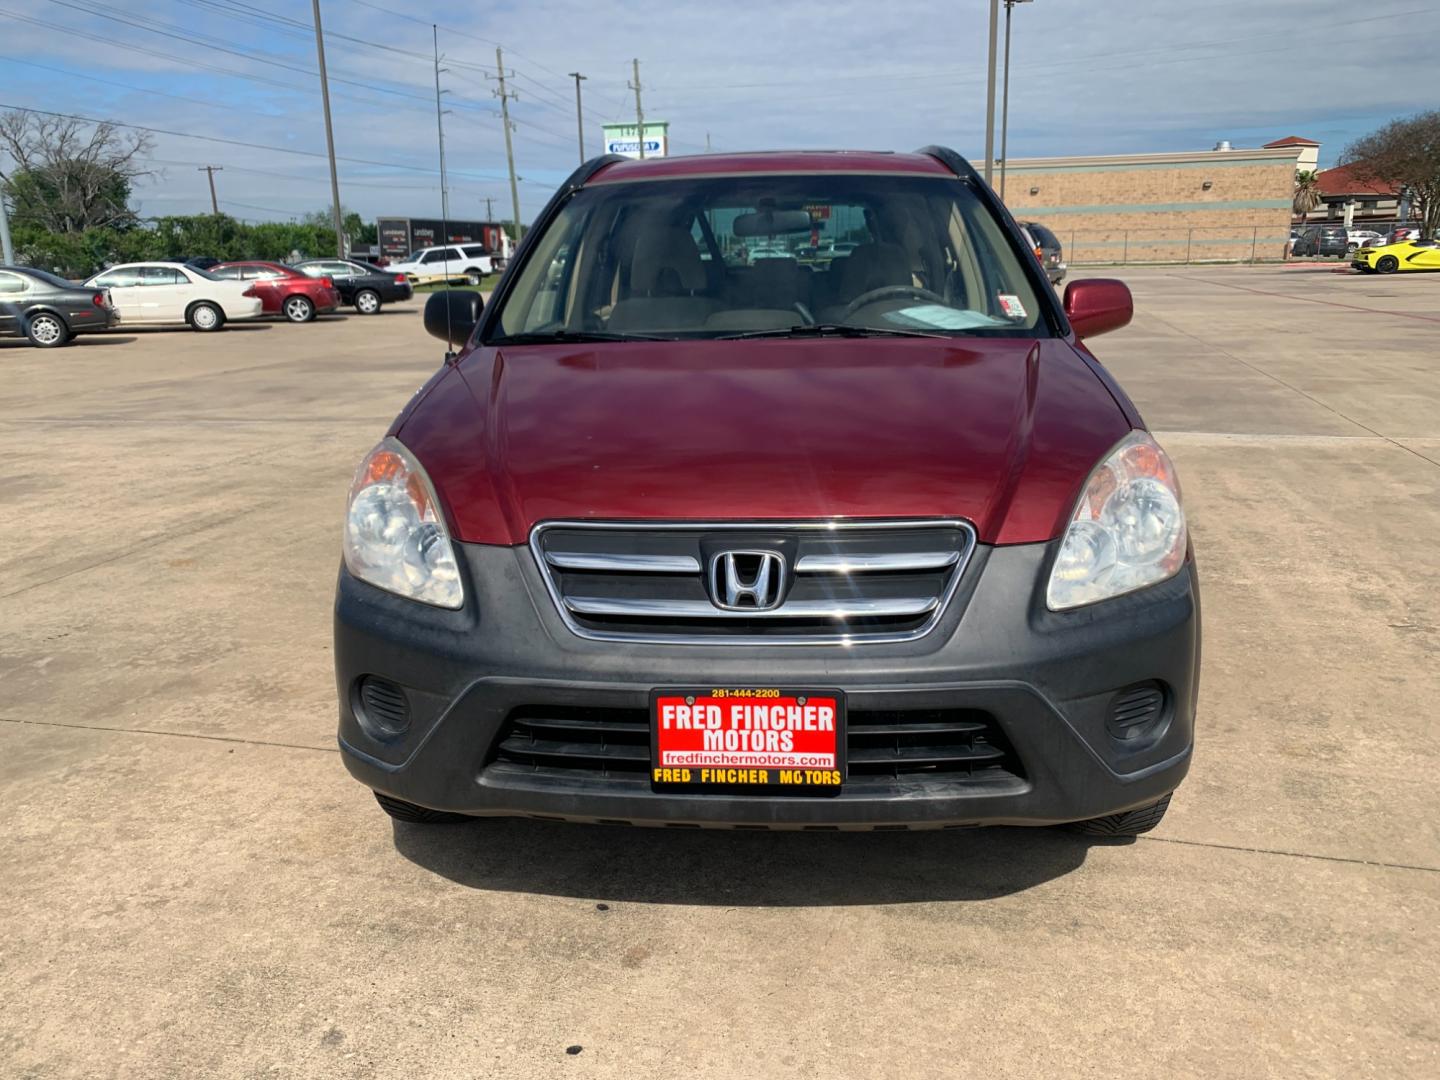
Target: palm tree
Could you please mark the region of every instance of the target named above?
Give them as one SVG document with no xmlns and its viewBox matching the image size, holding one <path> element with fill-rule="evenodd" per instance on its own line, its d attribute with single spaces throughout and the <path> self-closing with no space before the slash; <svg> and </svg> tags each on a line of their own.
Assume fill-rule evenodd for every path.
<svg viewBox="0 0 1440 1080">
<path fill-rule="evenodd" d="M 1318 184 L 1318 173 L 1313 170 L 1299 170 L 1296 175 L 1293 199 L 1293 211 L 1302 216 L 1302 225 L 1308 220 L 1308 213 L 1316 209 L 1322 199 Z"/>
</svg>

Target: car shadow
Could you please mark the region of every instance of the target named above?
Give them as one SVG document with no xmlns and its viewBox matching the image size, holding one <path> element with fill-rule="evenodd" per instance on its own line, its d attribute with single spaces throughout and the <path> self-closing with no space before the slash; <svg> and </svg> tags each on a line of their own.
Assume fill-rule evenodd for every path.
<svg viewBox="0 0 1440 1080">
<path fill-rule="evenodd" d="M 105 340 L 122 340 L 133 341 L 138 336 L 145 336 L 175 334 L 187 334 L 197 337 L 204 337 L 216 334 L 227 334 L 235 332 L 249 332 L 270 330 L 272 324 L 260 321 L 247 321 L 243 322 L 227 322 L 222 328 L 205 334 L 195 331 L 191 327 L 181 324 L 146 326 L 132 326 L 117 330 L 96 332 L 76 337 L 79 340 L 92 341 Z"/>
<path fill-rule="evenodd" d="M 1021 892 L 1079 869 L 1091 844 L 1133 843 L 1133 839 L 1100 841 L 1050 828 L 1002 828 L 901 832 L 775 832 L 584 825 L 517 819 L 481 819 L 456 825 L 393 824 L 395 850 L 418 866 L 468 888 L 617 902 L 735 906 L 829 906 L 989 900 Z"/>
<path fill-rule="evenodd" d="M 130 343 L 137 339 L 133 336 L 123 336 L 106 332 L 94 332 L 77 335 L 64 345 L 65 350 L 80 347 L 89 347 L 99 345 L 112 345 Z M 38 352 L 46 350 L 34 348 L 25 338 L 14 338 L 10 339 L 0 339 L 0 348 L 33 349 Z"/>
</svg>

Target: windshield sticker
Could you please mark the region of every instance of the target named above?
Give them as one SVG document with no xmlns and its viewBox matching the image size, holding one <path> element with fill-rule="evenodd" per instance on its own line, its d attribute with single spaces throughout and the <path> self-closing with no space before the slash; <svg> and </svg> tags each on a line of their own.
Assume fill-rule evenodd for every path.
<svg viewBox="0 0 1440 1080">
<path fill-rule="evenodd" d="M 959 330 L 998 326 L 1003 324 L 1000 320 L 977 311 L 958 309 L 940 304 L 924 304 L 887 312 L 882 316 L 885 320 L 903 326 L 926 329 Z"/>
<path fill-rule="evenodd" d="M 1024 320 L 1027 316 L 1024 306 L 1017 296 L 1006 294 L 999 294 L 998 301 L 1003 312 L 1008 318 L 1015 320 Z"/>
</svg>

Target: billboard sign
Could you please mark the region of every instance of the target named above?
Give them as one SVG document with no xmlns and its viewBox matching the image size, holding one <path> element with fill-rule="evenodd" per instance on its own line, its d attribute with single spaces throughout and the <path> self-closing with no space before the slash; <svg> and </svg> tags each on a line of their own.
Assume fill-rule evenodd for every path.
<svg viewBox="0 0 1440 1080">
<path fill-rule="evenodd" d="M 604 124 L 604 153 L 639 159 L 641 142 L 636 124 Z M 668 156 L 668 122 L 647 122 L 644 126 L 644 151 L 647 158 Z"/>
</svg>

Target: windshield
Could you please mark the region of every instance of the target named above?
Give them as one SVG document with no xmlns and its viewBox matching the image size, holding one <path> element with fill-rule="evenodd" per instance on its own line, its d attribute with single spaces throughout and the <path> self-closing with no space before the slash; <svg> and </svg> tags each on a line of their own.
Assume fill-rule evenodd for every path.
<svg viewBox="0 0 1440 1080">
<path fill-rule="evenodd" d="M 953 178 L 864 174 L 774 175 L 669 180 L 593 186 L 579 190 L 539 237 L 498 313 L 489 340 L 584 334 L 630 337 L 720 337 L 821 327 L 860 332 L 1034 337 L 1042 322 L 1039 302 L 998 223 L 965 182 Z"/>
</svg>

